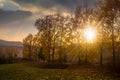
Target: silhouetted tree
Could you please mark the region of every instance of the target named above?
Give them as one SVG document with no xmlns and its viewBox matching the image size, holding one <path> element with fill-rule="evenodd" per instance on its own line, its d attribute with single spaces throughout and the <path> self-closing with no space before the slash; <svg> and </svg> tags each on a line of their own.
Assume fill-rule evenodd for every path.
<svg viewBox="0 0 120 80">
<path fill-rule="evenodd" d="M 33 36 L 34 35 L 30 34 L 25 38 L 23 40 L 23 50 L 24 58 L 31 60 L 32 60 L 32 53 L 33 45 L 32 44 L 33 40 Z"/>
<path fill-rule="evenodd" d="M 38 52 L 38 57 L 39 59 L 44 61 L 45 60 L 45 56 L 44 56 L 42 48 L 40 48 Z"/>
<path fill-rule="evenodd" d="M 116 64 L 116 63 L 115 59 L 116 61 L 115 57 L 116 59 L 115 54 L 115 46 L 116 38 L 115 40 L 116 32 L 116 28 L 118 28 L 118 25 L 117 27 L 115 26 L 116 22 L 117 16 L 116 16 L 120 9 L 120 4 L 119 6 L 120 2 L 119 0 L 110 0 L 112 1 L 108 0 L 103 0 L 103 4 L 101 6 L 101 12 L 102 10 L 101 14 L 101 18 L 104 22 L 103 23 L 104 25 L 102 26 L 106 27 L 107 31 L 109 32 L 109 36 L 111 39 L 112 43 L 112 47 L 113 61 L 113 66 L 117 65 Z"/>
<path fill-rule="evenodd" d="M 72 28 L 70 28 L 71 26 L 70 22 L 71 20 L 67 17 L 65 17 L 59 14 L 54 14 L 56 15 L 49 15 L 43 18 L 41 18 L 37 20 L 36 21 L 35 25 L 39 31 L 39 33 L 41 36 L 41 38 L 44 38 L 44 41 L 40 43 L 42 44 L 45 43 L 47 44 L 41 45 L 43 46 L 41 47 L 46 46 L 46 48 L 48 52 L 48 60 L 50 63 L 51 59 L 50 59 L 52 56 L 52 62 L 54 62 L 55 50 L 58 50 L 55 48 L 59 47 L 60 48 L 59 51 L 60 49 L 59 55 L 59 59 L 61 63 L 62 57 L 63 53 L 62 55 L 63 50 L 62 50 L 64 46 L 65 42 L 65 40 L 66 40 L 70 37 L 67 35 L 71 33 L 68 31 Z"/>
<path fill-rule="evenodd" d="M 78 54 L 79 59 L 78 57 L 78 61 L 79 63 L 80 61 L 79 60 L 82 60 L 80 58 L 80 54 L 83 53 L 82 46 L 84 43 L 85 45 L 83 46 L 87 49 L 84 49 L 87 51 L 84 51 L 85 55 L 84 57 L 86 58 L 84 60 L 86 64 L 88 61 L 88 52 L 90 51 L 86 50 L 89 48 L 87 48 L 88 44 L 87 46 L 87 41 L 84 37 L 84 28 L 88 27 L 90 25 L 91 26 L 95 26 L 98 24 L 93 22 L 97 21 L 96 20 L 96 16 L 98 16 L 94 13 L 96 13 L 94 9 L 92 8 L 90 8 L 86 5 L 82 5 L 84 6 L 79 6 L 76 8 L 74 22 L 73 21 L 75 29 L 74 32 L 76 37 L 73 38 L 76 38 L 77 42 L 77 45 L 79 45 L 79 49 L 77 49 L 78 51 L 79 56 Z"/>
</svg>

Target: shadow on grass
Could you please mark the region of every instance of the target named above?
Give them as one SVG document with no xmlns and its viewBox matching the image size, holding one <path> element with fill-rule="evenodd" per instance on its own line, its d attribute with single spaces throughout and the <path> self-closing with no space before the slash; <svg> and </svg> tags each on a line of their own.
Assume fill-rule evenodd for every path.
<svg viewBox="0 0 120 80">
<path fill-rule="evenodd" d="M 32 62 L 25 64 L 28 66 L 35 67 L 43 69 L 67 69 L 69 65 L 64 63 L 41 63 Z"/>
</svg>

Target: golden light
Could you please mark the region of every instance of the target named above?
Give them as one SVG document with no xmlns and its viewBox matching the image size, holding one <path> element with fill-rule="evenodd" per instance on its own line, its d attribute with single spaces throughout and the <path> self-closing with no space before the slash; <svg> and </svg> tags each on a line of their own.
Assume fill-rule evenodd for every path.
<svg viewBox="0 0 120 80">
<path fill-rule="evenodd" d="M 87 42 L 93 42 L 95 40 L 96 36 L 97 33 L 95 28 L 91 26 L 87 27 L 84 29 L 84 37 L 86 38 Z"/>
</svg>

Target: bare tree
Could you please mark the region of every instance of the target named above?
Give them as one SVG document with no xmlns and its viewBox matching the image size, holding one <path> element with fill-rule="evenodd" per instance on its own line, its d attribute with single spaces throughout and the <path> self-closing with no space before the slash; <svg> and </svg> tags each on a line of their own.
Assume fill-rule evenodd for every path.
<svg viewBox="0 0 120 80">
<path fill-rule="evenodd" d="M 116 15 L 120 9 L 120 4 L 119 6 L 120 2 L 119 0 L 110 0 L 112 1 L 108 0 L 103 0 L 103 5 L 102 3 L 101 9 L 102 13 L 101 14 L 102 18 L 100 19 L 103 19 L 104 23 L 103 22 L 104 25 L 103 26 L 107 28 L 109 32 L 110 35 L 109 35 L 111 39 L 112 43 L 112 47 L 113 61 L 113 66 L 117 65 L 116 64 L 116 62 L 115 59 L 116 61 L 115 57 L 116 59 L 115 54 L 115 41 L 116 41 L 115 37 L 116 33 L 115 35 L 116 31 L 115 29 L 116 19 Z"/>
<path fill-rule="evenodd" d="M 75 31 L 73 32 L 76 32 L 77 36 L 76 34 L 77 43 L 79 46 L 79 54 L 81 53 L 81 48 L 83 44 L 87 44 L 83 46 L 86 46 L 85 57 L 85 63 L 89 62 L 88 61 L 88 53 L 87 55 L 88 51 L 87 48 L 88 50 L 87 45 L 88 47 L 87 42 L 85 39 L 83 35 L 83 31 L 86 26 L 87 28 L 87 25 L 96 26 L 96 24 L 93 25 L 93 21 L 94 23 L 96 19 L 96 15 L 94 9 L 90 8 L 86 5 L 82 5 L 84 6 L 79 6 L 76 8 L 74 21 L 73 24 L 74 22 Z M 79 60 L 80 60 L 80 56 L 79 56 Z"/>
</svg>

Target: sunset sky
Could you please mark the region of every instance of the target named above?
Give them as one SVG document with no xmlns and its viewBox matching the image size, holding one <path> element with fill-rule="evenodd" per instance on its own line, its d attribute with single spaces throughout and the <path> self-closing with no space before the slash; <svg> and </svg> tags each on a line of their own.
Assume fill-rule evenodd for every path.
<svg viewBox="0 0 120 80">
<path fill-rule="evenodd" d="M 34 25 L 36 19 L 42 16 L 50 14 L 59 13 L 66 15 L 67 14 L 73 14 L 75 10 L 75 8 L 77 5 L 86 4 L 90 5 L 90 6 L 95 4 L 98 0 L 0 0 L 0 39 L 2 39 L 10 41 L 23 41 L 21 40 L 25 37 L 30 33 L 34 34 L 37 33 L 37 30 Z"/>
</svg>

